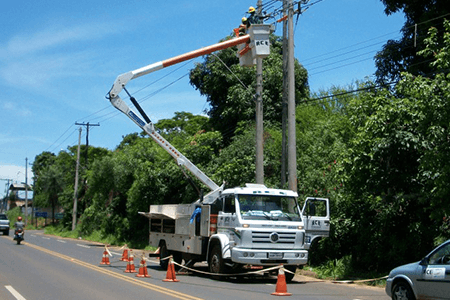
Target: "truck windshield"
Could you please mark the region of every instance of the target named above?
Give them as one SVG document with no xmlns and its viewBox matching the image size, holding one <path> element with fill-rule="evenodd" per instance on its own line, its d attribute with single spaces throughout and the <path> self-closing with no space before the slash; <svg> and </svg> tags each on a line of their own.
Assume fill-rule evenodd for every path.
<svg viewBox="0 0 450 300">
<path fill-rule="evenodd" d="M 291 197 L 286 197 L 266 195 L 238 195 L 238 199 L 240 207 L 241 217 L 245 220 L 265 220 L 294 221 L 299 222 L 301 219 L 295 198 Z"/>
</svg>

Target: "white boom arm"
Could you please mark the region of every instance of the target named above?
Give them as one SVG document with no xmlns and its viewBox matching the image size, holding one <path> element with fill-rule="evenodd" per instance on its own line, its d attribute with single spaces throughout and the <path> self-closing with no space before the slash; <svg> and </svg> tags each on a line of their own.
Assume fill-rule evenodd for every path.
<svg viewBox="0 0 450 300">
<path fill-rule="evenodd" d="M 215 191 L 221 188 L 191 162 L 166 140 L 159 134 L 155 130 L 151 121 L 146 122 L 130 109 L 130 107 L 119 97 L 119 93 L 124 89 L 127 83 L 131 80 L 181 62 L 240 44 L 248 42 L 250 38 L 249 34 L 244 36 L 232 39 L 181 55 L 159 62 L 145 66 L 141 68 L 118 76 L 109 93 L 109 99 L 112 105 L 127 116 L 151 137 L 156 142 L 170 154 L 176 161 L 178 165 L 183 166 L 209 188 L 213 191 Z"/>
<path fill-rule="evenodd" d="M 209 188 L 214 191 L 220 187 L 215 183 L 182 154 L 166 140 L 162 136 L 156 132 L 154 128 L 153 123 L 146 123 L 129 108 L 129 106 L 118 97 L 117 97 L 110 102 L 118 109 L 130 118 L 134 122 L 143 130 L 156 142 L 172 156 L 176 161 L 178 165 L 183 166 L 187 169 L 202 182 Z"/>
<path fill-rule="evenodd" d="M 109 93 L 111 99 L 116 98 L 129 81 L 139 77 L 162 69 L 184 61 L 211 53 L 216 51 L 225 49 L 234 46 L 248 42 L 250 38 L 249 34 L 241 37 L 235 38 L 193 51 L 159 62 L 151 64 L 141 68 L 119 75 L 113 85 Z"/>
</svg>

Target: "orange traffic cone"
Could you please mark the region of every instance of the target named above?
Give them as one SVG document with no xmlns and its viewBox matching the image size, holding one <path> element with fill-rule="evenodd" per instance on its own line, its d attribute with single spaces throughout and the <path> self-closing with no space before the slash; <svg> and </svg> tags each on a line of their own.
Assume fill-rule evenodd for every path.
<svg viewBox="0 0 450 300">
<path fill-rule="evenodd" d="M 151 277 L 148 273 L 148 272 L 145 259 L 143 254 L 140 262 L 139 271 L 137 275 L 136 273 L 136 277 L 144 277 L 148 278 Z"/>
<path fill-rule="evenodd" d="M 128 249 L 127 245 L 123 246 L 125 247 L 123 251 L 122 256 L 120 260 L 123 261 L 128 262 L 129 258 L 128 260 Z"/>
<path fill-rule="evenodd" d="M 174 264 L 173 265 L 172 257 L 170 257 L 169 260 L 169 262 L 167 270 L 166 279 L 165 279 L 162 281 L 169 282 L 178 282 L 180 281 L 176 279 Z"/>
<path fill-rule="evenodd" d="M 292 294 L 287 292 L 287 288 L 285 275 L 284 268 L 282 267 L 279 269 L 277 281 L 276 288 L 275 292 L 270 295 L 283 296 L 291 296 Z"/>
<path fill-rule="evenodd" d="M 123 272 L 130 273 L 136 273 L 134 262 L 134 256 L 132 252 L 132 250 L 130 250 L 130 254 L 128 259 L 128 263 L 125 271 Z"/>
<path fill-rule="evenodd" d="M 110 265 L 109 257 L 108 256 L 108 252 L 105 246 L 105 252 L 104 250 L 102 260 L 100 264 L 103 265 Z"/>
</svg>

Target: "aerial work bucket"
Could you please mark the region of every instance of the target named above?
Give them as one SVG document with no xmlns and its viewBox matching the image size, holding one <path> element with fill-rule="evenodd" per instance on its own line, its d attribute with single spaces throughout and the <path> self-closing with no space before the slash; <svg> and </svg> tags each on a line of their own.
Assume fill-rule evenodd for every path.
<svg viewBox="0 0 450 300">
<path fill-rule="evenodd" d="M 270 53 L 270 42 L 269 38 L 272 27 L 272 25 L 268 24 L 252 24 L 248 30 L 250 37 L 250 47 L 252 50 L 252 58 L 263 58 L 267 57 Z"/>
</svg>

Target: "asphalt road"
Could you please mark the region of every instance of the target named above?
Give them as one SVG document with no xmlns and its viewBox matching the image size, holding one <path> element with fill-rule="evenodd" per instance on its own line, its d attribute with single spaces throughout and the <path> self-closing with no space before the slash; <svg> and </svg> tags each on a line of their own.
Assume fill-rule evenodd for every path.
<svg viewBox="0 0 450 300">
<path fill-rule="evenodd" d="M 151 278 L 137 278 L 135 274 L 125 273 L 127 263 L 119 261 L 123 250 L 116 248 L 109 248 L 114 256 L 109 258 L 111 265 L 107 266 L 100 265 L 105 247 L 99 244 L 81 240 L 67 239 L 45 235 L 40 231 L 27 231 L 23 244 L 17 246 L 10 236 L 0 236 L 0 300 L 25 299 L 29 300 L 40 299 L 200 299 L 273 299 L 277 277 L 264 277 L 260 276 L 236 277 L 221 281 L 213 279 L 209 276 L 198 273 L 186 275 L 177 275 L 178 282 L 163 282 L 167 273 L 159 268 L 158 260 L 149 260 L 147 269 Z M 296 299 L 314 300 L 318 299 L 341 300 L 385 300 L 389 299 L 382 288 L 335 284 L 329 282 L 313 281 L 306 277 L 296 276 L 293 282 L 287 285 L 287 290 Z M 135 269 L 139 270 L 139 258 L 143 252 L 135 250 Z M 204 267 L 195 265 L 197 270 L 206 271 Z"/>
</svg>

